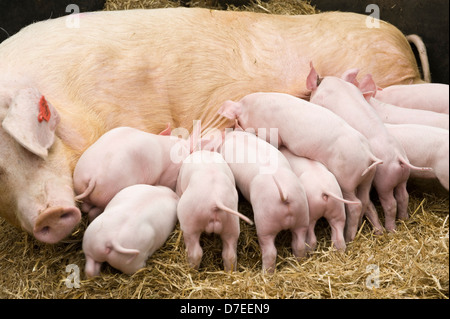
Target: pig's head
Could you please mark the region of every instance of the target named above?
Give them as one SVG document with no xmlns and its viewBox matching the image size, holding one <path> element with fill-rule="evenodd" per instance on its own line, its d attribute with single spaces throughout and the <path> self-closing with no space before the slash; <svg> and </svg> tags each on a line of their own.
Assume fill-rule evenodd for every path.
<svg viewBox="0 0 450 319">
<path fill-rule="evenodd" d="M 55 129 L 59 122 L 59 115 L 50 103 L 35 88 L 26 88 L 11 94 L 0 92 L 0 121 L 3 125 L 0 129 L 0 215 L 16 226 L 20 227 L 42 242 L 55 243 L 69 235 L 81 218 L 81 214 L 74 202 L 73 186 L 70 169 L 64 155 L 62 142 L 55 135 Z"/>
</svg>

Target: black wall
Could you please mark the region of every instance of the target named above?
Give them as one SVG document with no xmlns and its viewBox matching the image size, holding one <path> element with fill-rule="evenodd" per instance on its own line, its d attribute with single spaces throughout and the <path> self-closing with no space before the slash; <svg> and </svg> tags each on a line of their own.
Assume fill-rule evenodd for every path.
<svg viewBox="0 0 450 319">
<path fill-rule="evenodd" d="M 22 28 L 34 22 L 62 16 L 72 12 L 66 12 L 66 7 L 70 4 L 75 4 L 79 6 L 80 12 L 103 10 L 105 0 L 23 0 L 19 1 L 13 0 L 0 0 L 0 42 L 11 36 L 16 33 Z"/>
</svg>

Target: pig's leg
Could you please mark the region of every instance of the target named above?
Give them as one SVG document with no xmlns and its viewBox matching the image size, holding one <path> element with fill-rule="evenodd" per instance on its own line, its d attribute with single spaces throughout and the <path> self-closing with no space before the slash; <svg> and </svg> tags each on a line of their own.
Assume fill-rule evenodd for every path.
<svg viewBox="0 0 450 319">
<path fill-rule="evenodd" d="M 275 245 L 275 240 L 276 234 L 271 234 L 263 234 L 265 235 L 258 234 L 258 240 L 260 247 L 262 255 L 262 264 L 263 272 L 273 273 L 276 267 L 276 263 L 277 251 Z"/>
<path fill-rule="evenodd" d="M 88 212 L 88 218 L 89 222 L 91 222 L 103 212 L 104 210 L 103 208 L 95 207 L 91 207 L 89 211 Z"/>
<path fill-rule="evenodd" d="M 358 225 L 362 210 L 362 204 L 360 200 L 356 196 L 353 191 L 348 193 L 343 191 L 343 196 L 345 200 L 360 202 L 357 204 L 345 204 L 346 212 L 345 242 L 352 242 L 357 232 Z"/>
<path fill-rule="evenodd" d="M 374 205 L 372 201 L 369 201 L 369 203 L 365 213 L 365 215 L 371 224 L 374 229 L 374 233 L 377 235 L 382 235 L 384 231 L 383 232 L 383 227 L 379 219 L 378 214 Z"/>
<path fill-rule="evenodd" d="M 345 215 L 343 216 L 338 217 L 340 218 L 326 218 L 331 228 L 331 239 L 336 249 L 341 251 L 345 251 L 346 247 L 344 236 L 345 220 Z"/>
<path fill-rule="evenodd" d="M 315 233 L 315 227 L 317 220 L 314 220 L 310 219 L 310 222 L 307 234 L 306 241 L 307 247 L 305 248 L 309 251 L 307 252 L 311 252 L 315 250 L 317 245 L 317 239 Z"/>
<path fill-rule="evenodd" d="M 100 262 L 96 262 L 93 258 L 88 255 L 86 255 L 85 273 L 88 278 L 89 278 L 100 275 L 100 271 L 102 263 Z"/>
<path fill-rule="evenodd" d="M 228 271 L 232 271 L 236 269 L 237 267 L 237 246 L 238 236 L 221 236 L 223 245 L 222 255 L 224 266 L 224 270 L 228 272 Z"/>
<path fill-rule="evenodd" d="M 386 230 L 390 231 L 394 231 L 396 227 L 395 222 L 396 217 L 397 213 L 397 202 L 394 196 L 392 188 L 388 191 L 383 190 L 379 192 L 377 188 L 379 199 L 384 211 L 385 215 L 385 226 Z"/>
<path fill-rule="evenodd" d="M 192 268 L 198 269 L 200 265 L 203 253 L 202 249 L 200 245 L 200 238 L 201 232 L 189 233 L 184 232 L 184 240 L 186 248 L 187 253 L 187 257 L 189 264 Z"/>
<path fill-rule="evenodd" d="M 395 195 L 395 197 L 397 201 L 397 212 L 398 218 L 404 220 L 408 219 L 408 209 L 409 195 L 406 188 L 406 182 L 400 184 L 394 189 Z"/>
<path fill-rule="evenodd" d="M 237 244 L 240 230 L 239 219 L 237 216 L 229 216 L 228 223 L 224 226 L 224 230 L 221 235 L 222 242 L 223 246 L 222 251 L 222 255 L 224 266 L 224 271 L 234 271 L 237 267 Z"/>
<path fill-rule="evenodd" d="M 298 260 L 306 255 L 306 248 L 305 241 L 308 231 L 308 227 L 305 227 L 301 226 L 291 230 L 292 236 L 292 241 L 291 245 L 293 252 L 294 255 Z"/>
</svg>

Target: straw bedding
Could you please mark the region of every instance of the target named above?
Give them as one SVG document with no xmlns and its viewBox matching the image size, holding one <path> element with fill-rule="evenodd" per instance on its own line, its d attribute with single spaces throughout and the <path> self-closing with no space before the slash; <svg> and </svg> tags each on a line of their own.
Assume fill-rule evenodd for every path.
<svg viewBox="0 0 450 319">
<path fill-rule="evenodd" d="M 201 242 L 204 253 L 200 269 L 196 271 L 188 268 L 182 234 L 178 225 L 163 247 L 148 260 L 147 266 L 131 276 L 125 275 L 106 264 L 102 265 L 102 275 L 86 281 L 83 270 L 85 261 L 81 243 L 84 230 L 87 226 L 86 216 L 68 239 L 56 245 L 48 245 L 37 242 L 33 237 L 16 229 L 0 218 L 0 298 L 440 298 L 449 299 L 449 203 L 448 192 L 425 187 L 420 182 L 410 187 L 409 220 L 397 222 L 398 228 L 396 232 L 377 236 L 372 234 L 370 225 L 364 222 L 353 242 L 349 244 L 346 253 L 338 253 L 332 248 L 329 225 L 321 220 L 316 227 L 318 247 L 311 255 L 298 261 L 292 255 L 290 247 L 291 236 L 289 232 L 280 233 L 275 242 L 278 250 L 277 269 L 273 275 L 264 275 L 261 271 L 261 257 L 254 226 L 250 226 L 241 221 L 241 233 L 238 244 L 238 269 L 231 273 L 223 272 L 220 237 L 212 235 L 202 235 Z M 314 13 L 314 9 L 305 2 L 289 1 L 286 7 L 276 1 L 258 2 L 242 8 L 248 10 L 276 13 Z M 178 2 L 165 1 L 109 0 L 104 7 L 109 10 L 145 7 L 147 8 L 177 6 Z M 253 215 L 250 205 L 241 197 L 239 210 L 252 219 Z M 66 270 L 67 265 L 79 268 L 81 280 L 77 289 L 70 276 L 74 274 L 73 268 Z M 219 1 L 204 1 L 203 5 L 217 5 Z M 382 211 L 374 196 L 378 211 Z M 310 9 L 299 8 L 298 3 Z"/>
</svg>

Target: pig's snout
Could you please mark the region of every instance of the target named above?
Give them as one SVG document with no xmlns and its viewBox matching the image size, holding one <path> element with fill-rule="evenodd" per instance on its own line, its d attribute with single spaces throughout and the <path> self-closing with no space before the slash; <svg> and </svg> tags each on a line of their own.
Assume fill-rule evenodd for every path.
<svg viewBox="0 0 450 319">
<path fill-rule="evenodd" d="M 67 207 L 57 206 L 55 207 L 49 207 L 39 214 L 34 227 L 33 232 L 36 239 L 43 242 L 52 244 L 58 242 L 68 236 L 81 219 L 81 213 L 79 209 L 75 207 Z"/>
</svg>

